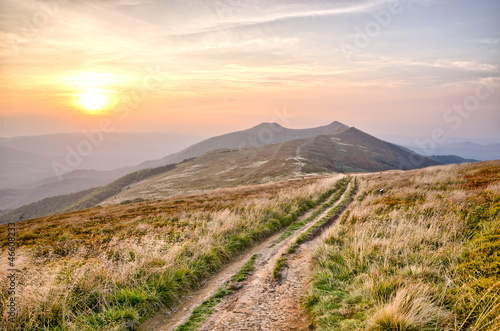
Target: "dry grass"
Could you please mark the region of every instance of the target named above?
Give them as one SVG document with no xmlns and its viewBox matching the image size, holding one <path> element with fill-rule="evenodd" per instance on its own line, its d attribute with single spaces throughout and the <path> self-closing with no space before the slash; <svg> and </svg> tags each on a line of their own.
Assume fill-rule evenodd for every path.
<svg viewBox="0 0 500 331">
<path fill-rule="evenodd" d="M 358 176 L 360 188 L 356 203 L 352 204 L 341 223 L 323 235 L 323 242 L 316 253 L 314 279 L 304 301 L 320 330 L 328 330 L 497 330 L 500 322 L 500 255 L 500 162 L 495 161 L 468 165 L 434 167 L 408 172 L 395 171 Z M 383 187 L 385 194 L 378 193 Z"/>
<path fill-rule="evenodd" d="M 163 199 L 174 195 L 199 193 L 208 190 L 219 188 L 273 182 L 296 176 L 295 171 L 298 162 L 292 158 L 296 155 L 297 146 L 301 144 L 300 140 L 251 148 L 235 149 L 220 149 L 208 153 L 188 162 L 180 164 L 173 170 L 142 182 L 131 185 L 130 189 L 125 190 L 101 203 L 101 205 L 107 205 L 120 203 L 126 200 L 141 198 L 146 200 Z"/>
<path fill-rule="evenodd" d="M 162 304 L 170 307 L 189 291 L 195 288 L 215 270 L 255 242 L 290 224 L 297 216 L 312 206 L 334 186 L 341 176 L 332 176 L 220 190 L 205 194 L 172 198 L 167 200 L 91 209 L 79 212 L 17 223 L 17 255 L 16 266 L 19 270 L 16 298 L 18 313 L 17 325 L 24 330 L 56 330 L 60 329 L 107 330 L 133 329 Z M 0 254 L 0 303 L 2 311 L 0 328 L 7 328 L 7 287 L 5 281 L 7 274 L 6 225 L 0 228 L 1 249 Z"/>
</svg>

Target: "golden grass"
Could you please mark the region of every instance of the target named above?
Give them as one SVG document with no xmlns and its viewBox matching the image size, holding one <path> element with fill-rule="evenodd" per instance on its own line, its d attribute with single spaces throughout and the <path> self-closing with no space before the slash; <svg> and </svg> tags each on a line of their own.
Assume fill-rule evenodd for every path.
<svg viewBox="0 0 500 331">
<path fill-rule="evenodd" d="M 17 255 L 16 266 L 19 270 L 16 298 L 18 310 L 17 324 L 24 330 L 58 329 L 109 330 L 133 329 L 161 305 L 172 306 L 191 289 L 195 288 L 209 275 L 248 246 L 289 224 L 300 214 L 312 206 L 319 197 L 329 191 L 342 176 L 329 176 L 213 191 L 206 194 L 178 197 L 166 200 L 92 209 L 17 223 Z M 0 253 L 0 278 L 2 282 L 0 292 L 0 304 L 2 311 L 0 325 L 3 329 L 10 325 L 7 321 L 7 286 L 3 281 L 7 275 L 6 225 L 0 228 L 2 247 Z"/>
<path fill-rule="evenodd" d="M 322 243 L 315 255 L 314 279 L 305 298 L 305 303 L 320 330 L 495 330 L 499 323 L 500 305 L 500 229 L 500 161 L 473 164 L 434 167 L 408 172 L 396 171 L 358 176 L 360 187 L 357 201 L 351 205 L 341 223 L 323 234 Z M 379 192 L 380 188 L 386 191 L 382 196 Z"/>
</svg>

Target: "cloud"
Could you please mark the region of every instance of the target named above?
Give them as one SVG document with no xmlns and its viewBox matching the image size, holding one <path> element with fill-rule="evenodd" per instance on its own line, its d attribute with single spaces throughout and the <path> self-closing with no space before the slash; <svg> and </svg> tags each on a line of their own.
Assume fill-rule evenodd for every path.
<svg viewBox="0 0 500 331">
<path fill-rule="evenodd" d="M 474 39 L 470 40 L 471 42 L 484 44 L 489 45 L 496 45 L 499 43 L 500 39 L 496 38 L 486 38 L 482 39 Z"/>
<path fill-rule="evenodd" d="M 108 6 L 112 7 L 117 6 L 136 6 L 150 3 L 153 1 L 151 0 L 105 0 L 107 1 L 102 1 L 103 6 Z"/>
<path fill-rule="evenodd" d="M 313 1 L 305 6 L 296 6 L 294 11 L 289 10 L 286 6 L 277 6 L 280 2 L 273 3 L 270 9 L 269 2 L 262 3 L 263 7 L 259 10 L 253 13 L 248 13 L 244 17 L 224 18 L 225 14 L 220 14 L 221 19 L 211 22 L 205 26 L 200 26 L 199 30 L 181 34 L 176 34 L 176 36 L 185 36 L 216 31 L 267 24 L 279 21 L 292 19 L 339 15 L 362 13 L 371 11 L 385 4 L 396 2 L 393 0 L 373 0 L 369 1 L 358 1 L 358 3 L 353 5 L 350 1 L 348 5 L 341 3 L 341 5 L 333 6 L 324 2 L 316 3 Z M 232 16 L 238 16 L 231 12 Z"/>
</svg>

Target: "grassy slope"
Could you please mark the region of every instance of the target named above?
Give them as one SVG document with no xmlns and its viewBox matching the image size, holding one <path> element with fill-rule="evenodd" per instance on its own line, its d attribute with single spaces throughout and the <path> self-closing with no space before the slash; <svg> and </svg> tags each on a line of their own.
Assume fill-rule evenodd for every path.
<svg viewBox="0 0 500 331">
<path fill-rule="evenodd" d="M 107 200 L 105 204 L 115 204 L 125 200 L 131 200 L 136 198 L 151 199 L 158 199 L 180 194 L 190 194 L 199 191 L 225 187 L 233 187 L 239 185 L 248 185 L 279 180 L 291 177 L 296 169 L 296 161 L 292 159 L 296 154 L 297 147 L 302 141 L 297 140 L 288 142 L 263 146 L 254 148 L 234 149 L 222 149 L 211 152 L 178 166 L 175 170 L 164 174 L 121 193 L 115 197 Z"/>
<path fill-rule="evenodd" d="M 416 171 L 373 174 L 358 177 L 361 187 L 357 202 L 351 206 L 339 225 L 324 233 L 323 242 L 315 256 L 314 279 L 304 301 L 319 330 L 499 330 L 500 323 L 500 161 L 466 165 L 435 167 Z M 383 188 L 387 192 L 382 196 L 377 192 Z"/>
<path fill-rule="evenodd" d="M 302 146 L 300 156 L 304 166 L 301 170 L 302 175 L 321 172 L 349 172 L 358 171 L 362 172 L 395 169 L 410 169 L 440 164 L 436 161 L 425 157 L 417 158 L 411 157 L 411 153 L 404 149 L 392 144 L 380 140 L 354 128 L 349 128 L 340 131 L 336 134 L 319 136 L 311 139 L 302 139 L 252 148 L 215 150 L 179 166 L 174 170 L 121 193 L 116 196 L 105 201 L 103 205 L 116 204 L 126 200 L 132 200 L 138 198 L 147 199 L 158 199 L 180 194 L 187 194 L 222 187 L 230 187 L 275 181 L 296 176 L 297 167 L 298 163 L 296 159 L 298 146 Z"/>
<path fill-rule="evenodd" d="M 0 224 L 18 221 L 20 219 L 30 219 L 59 212 L 83 198 L 84 198 L 96 190 L 95 188 L 70 194 L 47 198 L 38 201 L 7 212 L 1 215 L 0 216 Z"/>
<path fill-rule="evenodd" d="M 151 201 L 134 204 L 92 209 L 17 223 L 17 263 L 19 282 L 17 286 L 18 324 L 25 330 L 51 329 L 112 330 L 132 329 L 160 306 L 172 307 L 185 294 L 196 287 L 212 273 L 247 247 L 291 223 L 300 214 L 326 198 L 340 177 L 336 176 L 218 190 L 206 194 L 178 197 L 161 201 Z M 0 279 L 7 279 L 7 226 L 0 226 Z M 7 283 L 1 282 L 0 303 L 1 311 L 0 328 L 4 329 L 7 319 Z"/>
<path fill-rule="evenodd" d="M 350 128 L 332 135 L 324 135 L 316 137 L 302 148 L 302 156 L 307 160 L 303 170 L 305 172 L 328 171 L 343 172 L 360 172 L 379 171 L 395 169 L 401 169 L 406 170 L 441 164 L 429 158 L 414 155 L 407 150 L 398 146 L 378 139 L 354 128 Z"/>
</svg>

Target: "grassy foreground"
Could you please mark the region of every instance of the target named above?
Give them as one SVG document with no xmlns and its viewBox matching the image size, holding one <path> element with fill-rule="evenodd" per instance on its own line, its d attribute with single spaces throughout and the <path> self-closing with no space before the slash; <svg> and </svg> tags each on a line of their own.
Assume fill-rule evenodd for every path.
<svg viewBox="0 0 500 331">
<path fill-rule="evenodd" d="M 360 186 L 357 200 L 351 205 L 339 224 L 327 231 L 322 238 L 322 243 L 315 254 L 313 280 L 303 300 L 318 330 L 500 330 L 500 161 L 473 164 L 444 166 L 405 172 L 397 171 L 357 176 Z M 380 188 L 387 192 L 380 196 Z"/>
<path fill-rule="evenodd" d="M 201 282 L 247 247 L 292 223 L 300 214 L 322 202 L 333 193 L 336 184 L 343 176 L 332 176 L 218 190 L 209 193 L 134 204 L 104 207 L 16 223 L 17 238 L 16 263 L 18 281 L 16 285 L 17 329 L 28 330 L 133 330 L 161 306 L 172 307 L 184 295 L 198 286 Z M 8 256 L 7 226 L 0 226 L 0 305 L 1 309 L 0 330 L 13 329 L 14 325 L 8 322 L 7 303 L 9 299 L 7 282 Z"/>
</svg>

